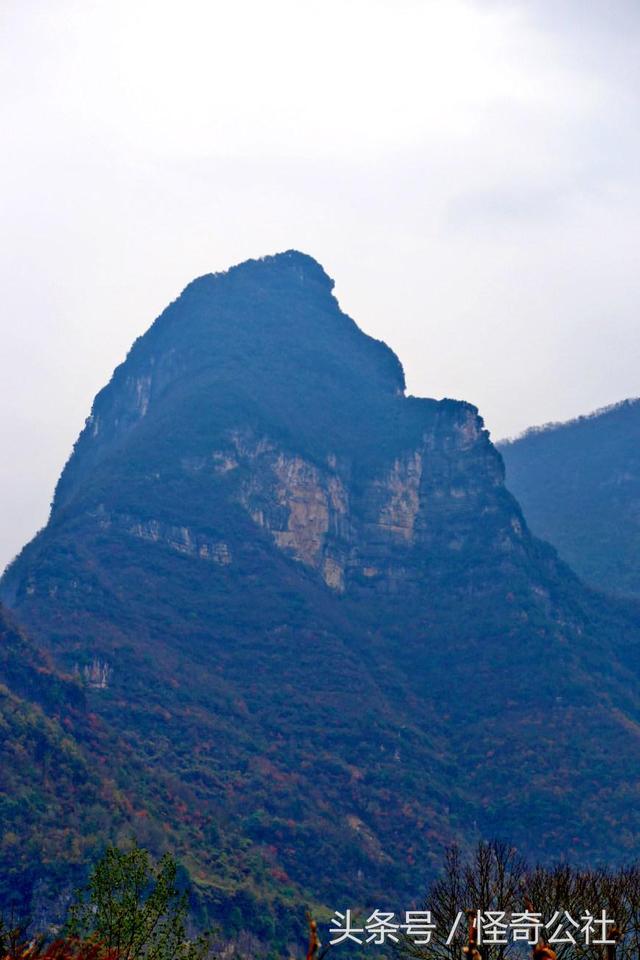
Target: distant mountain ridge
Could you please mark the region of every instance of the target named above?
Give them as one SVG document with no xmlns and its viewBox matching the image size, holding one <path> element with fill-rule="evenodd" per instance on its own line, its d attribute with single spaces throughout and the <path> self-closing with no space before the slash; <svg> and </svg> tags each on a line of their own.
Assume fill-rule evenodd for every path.
<svg viewBox="0 0 640 960">
<path fill-rule="evenodd" d="M 520 437 L 498 445 L 507 466 L 509 487 L 518 498 L 535 533 L 554 544 L 562 556 L 587 581 L 603 590 L 640 597 L 640 399 L 629 399 L 568 422 L 549 424 L 528 431 Z"/>
<path fill-rule="evenodd" d="M 0 592 L 63 671 L 102 662 L 110 669 L 108 686 L 85 691 L 91 709 L 128 747 L 143 772 L 137 801 L 161 813 L 194 884 L 195 898 L 213 916 L 235 917 L 268 938 L 268 917 L 281 919 L 303 900 L 329 907 L 393 901 L 400 907 L 419 895 L 446 842 L 501 834 L 534 856 L 623 860 L 640 842 L 640 749 L 638 740 L 640 617 L 637 606 L 613 602 L 588 590 L 548 545 L 531 537 L 523 513 L 504 483 L 504 465 L 475 407 L 467 402 L 406 397 L 401 363 L 387 346 L 365 335 L 339 308 L 329 279 L 312 257 L 289 251 L 195 280 L 158 318 L 100 392 L 56 489 L 50 521 L 5 573 Z M 147 835 L 160 850 L 166 837 L 150 828 Z"/>
<path fill-rule="evenodd" d="M 588 413 L 579 415 L 566 420 L 550 421 L 529 427 L 512 437 L 506 437 L 497 443 L 498 448 L 518 442 L 526 437 L 559 429 L 598 419 L 604 415 L 616 412 L 640 402 L 640 397 L 631 397 L 623 400 L 610 403 L 597 408 Z"/>
</svg>

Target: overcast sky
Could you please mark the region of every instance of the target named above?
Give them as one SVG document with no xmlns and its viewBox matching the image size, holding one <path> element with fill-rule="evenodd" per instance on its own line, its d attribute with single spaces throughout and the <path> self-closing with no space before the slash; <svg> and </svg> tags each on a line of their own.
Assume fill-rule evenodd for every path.
<svg viewBox="0 0 640 960">
<path fill-rule="evenodd" d="M 546 420 L 565 419 L 640 392 L 640 122 L 640 3 L 636 0 L 511 0 L 227 0 L 3 0 L 0 10 L 0 93 L 5 146 L 2 152 L 2 323 L 0 435 L 0 568 L 45 521 L 53 487 L 95 395 L 138 336 L 193 277 L 246 259 L 295 247 L 316 257 L 335 280 L 340 305 L 368 332 L 390 343 L 404 363 L 410 393 L 476 402 L 496 440 Z"/>
</svg>

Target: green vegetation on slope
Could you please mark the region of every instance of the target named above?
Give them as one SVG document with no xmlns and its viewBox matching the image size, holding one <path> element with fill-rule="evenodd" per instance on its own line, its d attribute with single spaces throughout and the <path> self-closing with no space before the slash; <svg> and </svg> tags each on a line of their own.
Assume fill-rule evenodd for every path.
<svg viewBox="0 0 640 960">
<path fill-rule="evenodd" d="M 554 544 L 564 559 L 590 584 L 606 591 L 640 597 L 640 415 L 640 400 L 629 400 L 577 420 L 530 430 L 517 439 L 499 445 L 507 470 L 507 485 L 521 503 L 533 532 Z"/>
</svg>

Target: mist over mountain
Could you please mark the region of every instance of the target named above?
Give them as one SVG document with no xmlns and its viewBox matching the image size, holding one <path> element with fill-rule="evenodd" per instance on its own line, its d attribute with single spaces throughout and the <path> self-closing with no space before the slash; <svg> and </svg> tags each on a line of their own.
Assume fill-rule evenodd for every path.
<svg viewBox="0 0 640 960">
<path fill-rule="evenodd" d="M 87 708 L 113 737 L 109 764 L 116 770 L 122 744 L 139 773 L 131 793 L 145 841 L 158 851 L 170 840 L 188 870 L 198 908 L 267 934 L 266 926 L 304 900 L 336 908 L 346 904 L 405 905 L 419 897 L 447 842 L 497 835 L 510 838 L 532 857 L 597 862 L 628 859 L 640 841 L 640 693 L 640 615 L 637 605 L 610 600 L 586 588 L 550 546 L 531 535 L 519 504 L 505 487 L 503 461 L 470 403 L 406 397 L 401 363 L 388 346 L 365 335 L 339 308 L 330 278 L 311 257 L 291 251 L 196 279 L 135 344 L 95 402 L 56 489 L 50 521 L 2 577 L 1 594 L 60 672 L 87 677 L 98 663 L 104 683 L 83 683 Z"/>
<path fill-rule="evenodd" d="M 499 448 L 506 463 L 508 485 L 523 507 L 529 523 L 535 533 L 555 545 L 563 558 L 589 583 L 604 590 L 640 597 L 640 405 L 640 399 L 626 401 L 566 423 L 552 424 L 531 430 L 515 440 L 501 444 Z"/>
</svg>

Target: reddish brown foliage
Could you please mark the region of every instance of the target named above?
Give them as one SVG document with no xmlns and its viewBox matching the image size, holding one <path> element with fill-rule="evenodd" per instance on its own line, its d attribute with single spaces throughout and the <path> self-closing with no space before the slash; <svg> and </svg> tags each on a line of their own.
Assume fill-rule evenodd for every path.
<svg viewBox="0 0 640 960">
<path fill-rule="evenodd" d="M 17 945 L 2 957 L 1 960 L 118 960 L 116 951 L 107 949 L 100 943 L 93 941 L 82 941 L 74 939 L 59 939 L 51 943 L 47 944 L 41 941 Z"/>
</svg>

